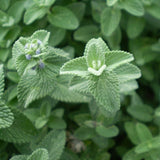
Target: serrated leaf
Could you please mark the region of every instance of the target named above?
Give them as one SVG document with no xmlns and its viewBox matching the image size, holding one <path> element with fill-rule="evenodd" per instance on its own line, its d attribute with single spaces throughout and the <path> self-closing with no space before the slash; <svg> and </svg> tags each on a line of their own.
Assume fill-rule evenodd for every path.
<svg viewBox="0 0 160 160">
<path fill-rule="evenodd" d="M 45 30 L 39 30 L 35 32 L 34 32 L 31 37 L 31 39 L 38 39 L 39 40 L 44 44 L 48 43 L 49 38 L 50 36 L 50 32 L 49 32 Z"/>
<path fill-rule="evenodd" d="M 120 83 L 123 83 L 131 80 L 136 79 L 141 77 L 141 73 L 139 69 L 139 68 L 132 64 L 128 63 L 121 65 L 113 70 L 116 74 Z"/>
<path fill-rule="evenodd" d="M 91 93 L 94 97 L 95 98 L 97 103 L 101 105 L 100 107 L 101 107 L 108 112 L 112 112 L 111 113 L 118 111 L 120 108 L 120 102 L 119 87 L 119 83 L 117 77 L 114 73 L 106 71 L 100 76 L 98 77 L 92 77 L 92 78 L 89 82 L 89 88 Z"/>
<path fill-rule="evenodd" d="M 71 78 L 72 77 L 68 76 L 64 75 L 65 76 L 61 76 L 57 78 L 57 81 L 55 85 L 56 86 L 51 94 L 51 96 L 57 100 L 68 102 L 75 102 L 73 103 L 82 102 L 88 102 L 91 100 L 88 97 L 83 95 L 79 93 L 69 89 L 69 82 Z"/>
<path fill-rule="evenodd" d="M 3 94 L 4 88 L 4 76 L 3 65 L 0 65 L 0 101 L 1 99 Z"/>
<path fill-rule="evenodd" d="M 60 157 L 64 148 L 65 142 L 65 132 L 62 130 L 53 130 L 51 131 L 46 135 L 42 141 L 38 146 L 38 148 L 44 148 L 48 150 L 49 156 L 49 160 L 58 160 Z"/>
<path fill-rule="evenodd" d="M 152 139 L 152 135 L 150 131 L 147 127 L 147 126 L 141 123 L 137 123 L 136 126 L 136 128 L 137 134 L 141 142 L 144 142 L 148 140 Z"/>
<path fill-rule="evenodd" d="M 38 71 L 31 70 L 26 74 L 22 76 L 18 85 L 18 98 L 22 105 L 23 104 L 25 108 L 26 107 L 32 102 L 37 99 L 42 98 L 48 95 L 53 91 L 55 87 L 54 83 L 55 79 L 55 75 L 53 65 L 47 64 L 46 63 L 45 68 L 41 69 L 36 70 Z"/>
<path fill-rule="evenodd" d="M 149 151 L 160 147 L 160 137 L 158 136 L 159 137 L 155 137 L 140 144 L 135 148 L 135 152 L 139 154 L 142 153 L 149 152 Z"/>
<path fill-rule="evenodd" d="M 27 157 L 29 156 L 25 155 L 17 155 L 13 157 L 9 160 L 27 160 Z"/>
<path fill-rule="evenodd" d="M 107 8 L 104 9 L 101 15 L 101 28 L 102 32 L 105 36 L 109 36 L 115 31 L 119 24 L 121 17 L 121 12 L 120 10 L 115 8 L 115 9 L 107 7 Z"/>
<path fill-rule="evenodd" d="M 47 13 L 48 9 L 47 7 L 40 7 L 36 5 L 35 5 L 31 6 L 31 7 L 27 9 L 24 15 L 24 23 L 28 25 L 34 22 L 35 20 L 40 19 Z"/>
<path fill-rule="evenodd" d="M 12 111 L 14 115 L 14 121 L 12 125 L 8 128 L 2 129 L 0 129 L 0 139 L 8 142 L 19 143 L 24 143 L 29 142 L 33 139 L 37 132 L 36 131 L 36 130 L 30 120 L 27 119 L 26 116 L 25 116 L 20 112 L 14 109 L 13 111 L 12 109 Z"/>
<path fill-rule="evenodd" d="M 29 160 L 49 160 L 48 151 L 46 149 L 42 148 L 36 150 L 26 159 Z"/>
<path fill-rule="evenodd" d="M 143 16 L 144 14 L 144 8 L 142 2 L 139 0 L 122 0 L 124 1 L 120 1 L 120 5 L 121 4 L 123 9 L 124 9 L 131 14 L 137 16 Z"/>
<path fill-rule="evenodd" d="M 5 128 L 7 128 L 11 126 L 14 120 L 14 118 L 13 114 L 8 106 L 4 105 L 5 104 L 0 104 L 0 129 Z"/>
<path fill-rule="evenodd" d="M 63 28 L 66 29 L 73 30 L 77 28 L 79 24 L 77 17 L 76 17 L 72 11 L 65 7 L 60 6 L 56 6 L 54 7 L 53 7 L 51 12 L 48 16 L 48 19 L 51 24 L 57 27 Z"/>
<path fill-rule="evenodd" d="M 106 63 L 105 61 L 107 68 L 107 69 L 112 70 L 117 67 L 123 64 L 128 63 L 134 60 L 134 59 L 133 55 L 127 52 L 121 51 L 108 51 L 105 57 Z"/>
<path fill-rule="evenodd" d="M 102 125 L 96 127 L 96 132 L 101 136 L 108 138 L 114 137 L 118 135 L 119 131 L 119 130 L 116 126 L 106 127 Z"/>
<path fill-rule="evenodd" d="M 69 88 L 69 89 L 82 93 L 89 93 L 89 83 L 88 85 L 89 81 L 83 78 L 78 76 L 74 76 L 71 80 L 70 84 L 68 85 L 70 85 Z"/>
<path fill-rule="evenodd" d="M 137 17 L 133 16 L 130 16 L 127 24 L 127 34 L 129 38 L 135 38 L 140 35 L 143 30 L 145 26 L 145 22 L 144 18 Z"/>
<path fill-rule="evenodd" d="M 86 58 L 84 57 L 78 57 L 80 58 L 76 58 L 67 62 L 62 66 L 60 70 L 60 74 L 63 74 L 61 75 L 65 74 L 78 75 L 76 76 L 84 77 L 88 75 L 88 69 L 86 61 Z"/>
<path fill-rule="evenodd" d="M 120 93 L 127 93 L 137 89 L 138 87 L 138 82 L 137 84 L 136 80 L 130 80 L 132 81 L 128 81 L 120 84 Z"/>
</svg>

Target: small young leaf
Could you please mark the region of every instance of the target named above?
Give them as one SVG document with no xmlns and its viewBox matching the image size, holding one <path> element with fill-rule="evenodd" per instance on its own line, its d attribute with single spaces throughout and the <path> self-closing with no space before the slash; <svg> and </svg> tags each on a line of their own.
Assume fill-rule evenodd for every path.
<svg viewBox="0 0 160 160">
<path fill-rule="evenodd" d="M 15 156 L 10 159 L 11 160 L 27 160 L 28 156 L 26 155 L 17 155 Z"/>
<path fill-rule="evenodd" d="M 72 11 L 65 7 L 60 6 L 56 6 L 52 8 L 52 12 L 48 15 L 48 19 L 51 24 L 57 27 L 63 28 L 66 29 L 73 30 L 77 28 L 79 24 L 77 17 L 76 17 Z"/>
<path fill-rule="evenodd" d="M 97 127 L 96 126 L 96 131 L 99 135 L 104 137 L 109 138 L 117 136 L 119 131 L 117 127 L 116 126 L 106 127 L 102 125 Z"/>
</svg>

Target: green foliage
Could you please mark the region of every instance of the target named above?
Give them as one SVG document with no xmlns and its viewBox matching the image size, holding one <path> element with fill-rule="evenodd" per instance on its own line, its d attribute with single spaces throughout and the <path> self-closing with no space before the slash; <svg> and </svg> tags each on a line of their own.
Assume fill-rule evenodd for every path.
<svg viewBox="0 0 160 160">
<path fill-rule="evenodd" d="M 159 56 L 160 52 L 160 0 L 154 0 L 55 0 L 0 0 L 0 160 L 120 160 L 159 160 L 160 154 L 160 88 L 159 84 L 160 80 L 160 60 Z"/>
</svg>

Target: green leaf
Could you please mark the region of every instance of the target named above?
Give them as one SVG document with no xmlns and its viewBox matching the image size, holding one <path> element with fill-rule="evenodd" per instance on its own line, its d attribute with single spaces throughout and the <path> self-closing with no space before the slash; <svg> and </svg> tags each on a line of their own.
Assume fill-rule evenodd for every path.
<svg viewBox="0 0 160 160">
<path fill-rule="evenodd" d="M 8 106 L 4 105 L 5 104 L 0 104 L 0 129 L 10 127 L 12 124 L 14 120 L 14 118 L 13 114 Z"/>
<path fill-rule="evenodd" d="M 138 82 L 137 84 L 136 80 L 131 80 L 120 84 L 120 93 L 127 93 L 137 89 L 138 87 Z"/>
<path fill-rule="evenodd" d="M 36 39 L 40 40 L 43 44 L 47 44 L 50 36 L 50 32 L 49 32 L 45 30 L 39 30 L 37 31 L 32 34 L 31 39 Z"/>
<path fill-rule="evenodd" d="M 48 7 L 54 4 L 56 0 L 34 0 L 36 4 L 40 7 L 48 6 Z"/>
<path fill-rule="evenodd" d="M 106 63 L 105 61 L 108 70 L 113 70 L 113 69 L 118 67 L 123 64 L 128 63 L 134 60 L 134 59 L 133 55 L 127 52 L 121 51 L 108 51 L 105 57 Z"/>
<path fill-rule="evenodd" d="M 78 41 L 87 42 L 92 38 L 98 38 L 99 34 L 99 28 L 95 25 L 84 25 L 86 26 L 79 27 L 74 33 L 74 39 Z"/>
<path fill-rule="evenodd" d="M 54 90 L 55 86 L 54 84 L 55 78 L 53 65 L 48 64 L 48 66 L 46 63 L 45 68 L 41 69 L 36 70 L 38 71 L 31 70 L 27 73 L 21 77 L 20 81 L 18 85 L 18 98 L 22 105 L 23 104 L 25 108 L 26 107 L 32 102 L 37 99 L 43 98 L 44 97 L 48 95 Z"/>
<path fill-rule="evenodd" d="M 25 9 L 25 1 L 16 1 L 15 3 L 11 5 L 11 6 L 8 10 L 8 14 L 14 18 L 15 23 L 18 23 L 21 19 L 23 15 L 23 13 Z"/>
<path fill-rule="evenodd" d="M 141 123 L 137 123 L 136 126 L 136 128 L 137 134 L 141 142 L 144 142 L 148 140 L 152 139 L 152 135 L 150 131 L 147 127 L 147 126 Z"/>
<path fill-rule="evenodd" d="M 135 149 L 133 149 L 131 150 L 124 154 L 126 155 L 123 156 L 123 160 L 142 160 L 143 159 L 145 155 L 143 154 L 135 154 L 137 153 L 133 150 Z"/>
<path fill-rule="evenodd" d="M 143 16 L 144 14 L 144 8 L 142 2 L 139 0 L 122 0 L 124 1 L 120 1 L 120 3 L 121 7 L 131 14 L 137 16 Z"/>
<path fill-rule="evenodd" d="M 67 125 L 66 124 L 66 123 L 62 118 L 51 116 L 48 122 L 48 127 L 52 129 L 65 129 Z"/>
<path fill-rule="evenodd" d="M 159 136 L 154 138 L 153 138 L 146 141 L 140 144 L 135 148 L 135 152 L 139 154 L 142 153 L 148 152 L 154 149 L 156 149 L 160 147 L 160 137 Z"/>
<path fill-rule="evenodd" d="M 9 27 L 13 25 L 14 23 L 14 19 L 10 16 L 4 12 L 0 10 L 0 18 L 1 16 L 0 21 L 0 25 L 3 27 Z"/>
<path fill-rule="evenodd" d="M 160 19 L 160 10 L 159 9 L 160 5 L 154 4 L 151 5 L 146 7 L 146 10 L 149 14 L 158 19 Z"/>
<path fill-rule="evenodd" d="M 113 70 L 116 74 L 118 78 L 120 83 L 123 83 L 131 80 L 136 79 L 141 77 L 141 73 L 139 69 L 139 68 L 132 64 L 128 63 L 124 64 L 118 67 Z"/>
<path fill-rule="evenodd" d="M 31 6 L 31 7 L 27 9 L 24 15 L 24 23 L 28 25 L 34 22 L 35 20 L 40 19 L 47 13 L 48 9 L 47 7 L 40 7 L 36 5 L 35 5 Z"/>
<path fill-rule="evenodd" d="M 1 3 L 0 8 L 0 9 L 5 10 L 7 10 L 10 4 L 10 0 L 7 0 L 3 1 L 5 0 L 0 0 L 0 5 Z"/>
<path fill-rule="evenodd" d="M 118 0 L 105 0 L 107 1 L 107 5 L 110 6 L 111 6 L 115 5 Z"/>
<path fill-rule="evenodd" d="M 68 102 L 76 102 L 74 103 L 81 102 L 88 102 L 91 100 L 88 97 L 83 95 L 79 93 L 69 89 L 69 82 L 71 79 L 71 77 L 69 76 L 64 75 L 62 76 L 57 77 L 57 81 L 56 79 L 57 82 L 55 83 L 55 87 L 52 93 L 51 94 L 52 97 L 57 100 Z"/>
<path fill-rule="evenodd" d="M 61 75 L 65 74 L 78 75 L 76 76 L 84 77 L 88 75 L 88 69 L 86 61 L 86 58 L 84 57 L 78 57 L 80 58 L 76 58 L 67 62 L 62 66 L 60 70 L 60 74 L 63 74 Z"/>
<path fill-rule="evenodd" d="M 37 133 L 36 130 L 30 120 L 27 119 L 26 116 L 25 116 L 20 112 L 14 109 L 13 111 L 12 109 L 12 111 L 14 115 L 14 121 L 12 125 L 8 128 L 2 129 L 0 129 L 0 139 L 8 142 L 18 143 L 22 143 L 31 142 L 36 134 Z"/>
<path fill-rule="evenodd" d="M 125 129 L 129 138 L 130 139 L 132 143 L 136 145 L 140 143 L 140 140 L 138 134 L 136 130 L 136 125 L 132 122 L 126 122 L 125 125 Z"/>
<path fill-rule="evenodd" d="M 144 18 L 132 16 L 130 16 L 128 21 L 127 28 L 127 34 L 129 38 L 135 38 L 139 36 L 143 30 L 145 26 L 145 22 Z"/>
<path fill-rule="evenodd" d="M 46 149 L 42 148 L 36 150 L 26 159 L 29 160 L 49 160 L 48 151 Z"/>
<path fill-rule="evenodd" d="M 101 125 L 97 127 L 96 128 L 96 132 L 101 136 L 108 138 L 114 137 L 118 135 L 119 131 L 119 130 L 116 126 L 106 127 L 102 125 Z"/>
<path fill-rule="evenodd" d="M 9 160 L 27 160 L 27 157 L 29 156 L 25 155 L 17 155 L 13 157 Z"/>
<path fill-rule="evenodd" d="M 51 12 L 48 16 L 48 19 L 51 24 L 57 27 L 58 27 L 66 29 L 72 30 L 76 29 L 79 25 L 78 19 L 77 18 L 72 11 L 65 7 L 60 6 L 56 6 L 54 7 L 53 7 Z"/>
<path fill-rule="evenodd" d="M 106 71 L 101 75 L 102 76 L 96 77 L 94 76 L 89 82 L 89 88 L 91 93 L 94 97 L 95 98 L 97 103 L 101 105 L 98 107 L 102 107 L 105 111 L 113 113 L 114 112 L 118 111 L 120 108 L 120 102 L 119 87 L 119 83 L 117 77 L 114 73 Z"/>
<path fill-rule="evenodd" d="M 80 127 L 76 130 L 75 129 L 74 135 L 75 137 L 81 140 L 85 140 L 93 138 L 95 135 L 95 133 L 94 129 L 82 126 Z"/>
<path fill-rule="evenodd" d="M 38 146 L 38 148 L 46 148 L 48 150 L 49 156 L 49 160 L 58 160 L 60 157 L 63 151 L 63 150 L 65 143 L 65 132 L 62 130 L 53 130 L 49 132 Z"/>
<path fill-rule="evenodd" d="M 79 21 L 81 21 L 85 13 L 86 6 L 84 2 L 74 2 L 72 3 L 67 6 L 75 15 L 77 17 Z"/>
<path fill-rule="evenodd" d="M 119 24 L 121 17 L 121 12 L 120 10 L 115 8 L 116 9 L 108 8 L 108 7 L 104 9 L 101 15 L 101 28 L 102 32 L 105 36 L 109 36 L 115 31 Z"/>
<path fill-rule="evenodd" d="M 4 88 L 4 76 L 3 65 L 1 63 L 0 68 L 0 101 L 1 99 L 3 94 Z"/>
<path fill-rule="evenodd" d="M 49 45 L 54 46 L 56 46 L 63 41 L 64 37 L 65 39 L 66 30 L 65 30 L 61 28 L 59 28 L 51 25 L 46 29 L 49 30 L 51 33 L 49 40 Z"/>
<path fill-rule="evenodd" d="M 153 118 L 153 109 L 150 107 L 146 105 L 140 104 L 136 105 L 132 105 L 127 108 L 127 112 L 132 116 L 137 119 L 144 122 L 150 122 Z"/>
</svg>

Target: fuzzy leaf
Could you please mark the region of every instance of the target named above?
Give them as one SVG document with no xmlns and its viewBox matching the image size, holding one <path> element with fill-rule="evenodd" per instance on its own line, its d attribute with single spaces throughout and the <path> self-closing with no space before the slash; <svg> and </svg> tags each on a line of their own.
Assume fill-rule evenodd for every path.
<svg viewBox="0 0 160 160">
<path fill-rule="evenodd" d="M 84 57 L 80 57 L 75 59 L 68 61 L 70 62 L 65 63 L 60 70 L 60 74 L 67 74 L 76 75 L 82 77 L 84 77 L 88 75 L 88 69 L 86 61 L 86 58 Z"/>
<path fill-rule="evenodd" d="M 25 155 L 17 155 L 13 157 L 9 160 L 27 160 L 27 157 L 29 156 Z"/>
<path fill-rule="evenodd" d="M 48 16 L 48 19 L 51 24 L 57 27 L 63 28 L 66 29 L 73 30 L 77 28 L 79 24 L 77 17 L 76 17 L 72 11 L 65 7 L 60 6 L 56 6 L 54 7 L 53 7 L 51 12 Z"/>
<path fill-rule="evenodd" d="M 140 70 L 136 66 L 132 64 L 127 63 L 125 64 L 124 64 L 113 70 L 116 74 L 118 78 L 120 83 L 122 83 L 135 79 L 139 78 L 141 75 L 141 74 Z"/>
<path fill-rule="evenodd" d="M 60 157 L 62 153 L 65 143 L 65 132 L 62 130 L 53 130 L 49 132 L 47 136 L 45 136 L 45 137 L 42 141 L 38 146 L 38 148 L 44 148 L 48 150 L 49 156 L 49 160 L 58 160 Z"/>
<path fill-rule="evenodd" d="M 14 118 L 13 114 L 9 108 L 10 107 L 3 105 L 5 104 L 0 104 L 0 130 L 2 128 L 6 128 L 11 126 L 13 122 Z"/>
<path fill-rule="evenodd" d="M 1 99 L 3 94 L 4 88 L 4 76 L 3 65 L 0 65 L 0 101 Z"/>
<path fill-rule="evenodd" d="M 20 112 L 14 109 L 13 111 L 12 109 L 12 111 L 14 115 L 14 121 L 12 125 L 8 128 L 2 129 L 0 129 L 0 139 L 8 142 L 19 143 L 24 143 L 29 142 L 33 139 L 37 132 L 36 131 L 36 130 L 30 120 L 27 119 L 26 116 L 25 116 Z"/>
<path fill-rule="evenodd" d="M 71 78 L 72 77 L 68 76 L 64 75 L 65 76 L 61 76 L 57 78 L 57 83 L 56 81 L 55 87 L 52 93 L 51 92 L 51 96 L 57 100 L 68 102 L 76 102 L 74 103 L 81 102 L 88 102 L 91 100 L 88 97 L 83 95 L 79 93 L 74 91 L 74 90 L 69 89 L 69 82 Z"/>
<path fill-rule="evenodd" d="M 108 112 L 114 113 L 120 109 L 120 102 L 119 87 L 119 83 L 117 77 L 114 73 L 106 71 L 100 76 L 98 77 L 93 76 L 90 80 L 89 83 L 89 88 L 91 93 L 94 97 L 96 99 L 97 103 L 101 105 L 100 107 L 101 107 Z"/>
<path fill-rule="evenodd" d="M 48 151 L 46 149 L 42 148 L 36 150 L 26 159 L 29 160 L 49 160 Z"/>
<path fill-rule="evenodd" d="M 102 32 L 105 36 L 109 36 L 115 31 L 119 24 L 121 17 L 121 11 L 119 9 L 115 9 L 107 7 L 107 8 L 104 9 L 101 15 L 101 28 Z"/>
<path fill-rule="evenodd" d="M 107 61 L 105 62 L 107 67 L 107 69 L 112 70 L 117 67 L 123 64 L 128 63 L 134 60 L 134 59 L 133 55 L 127 52 L 121 51 L 111 51 L 107 52 L 105 59 Z"/>
</svg>

